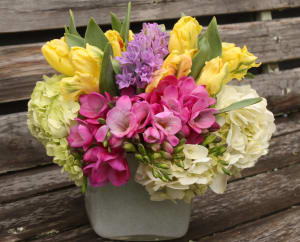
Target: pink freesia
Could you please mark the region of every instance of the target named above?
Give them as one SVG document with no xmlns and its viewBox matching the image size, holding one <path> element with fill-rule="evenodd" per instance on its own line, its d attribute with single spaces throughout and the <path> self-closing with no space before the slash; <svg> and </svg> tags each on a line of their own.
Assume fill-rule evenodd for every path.
<svg viewBox="0 0 300 242">
<path fill-rule="evenodd" d="M 131 99 L 127 96 L 121 96 L 116 103 L 116 106 L 107 113 L 107 121 L 106 119 L 107 124 L 110 129 L 111 133 L 115 135 L 116 137 L 121 138 L 125 136 L 130 138 L 134 133 L 137 127 L 137 122 L 136 117 L 130 110 L 132 106 Z"/>
<path fill-rule="evenodd" d="M 109 130 L 109 129 L 107 125 L 104 125 L 100 127 L 95 134 L 95 138 L 97 142 L 103 142 Z"/>
<path fill-rule="evenodd" d="M 174 116 L 175 115 L 171 112 L 165 109 L 165 111 L 159 113 L 154 116 L 154 125 L 166 135 L 174 135 L 182 128 L 181 121 L 178 117 Z"/>
<path fill-rule="evenodd" d="M 133 105 L 131 110 L 134 115 L 135 113 L 137 124 L 137 132 L 142 132 L 149 123 L 150 123 L 151 119 L 151 108 L 149 104 L 147 102 L 143 101 L 144 102 L 138 102 Z"/>
<path fill-rule="evenodd" d="M 214 114 L 218 112 L 216 109 L 203 109 L 205 110 L 197 111 L 196 111 L 192 113 L 190 121 L 188 122 L 191 128 L 199 134 L 203 132 L 201 131 L 204 129 L 210 128 L 215 122 L 215 118 Z"/>
<path fill-rule="evenodd" d="M 80 124 L 78 124 L 71 127 L 69 136 L 67 138 L 68 142 L 71 147 L 77 148 L 82 147 L 85 149 L 91 144 L 93 138 L 93 134 L 90 132 L 89 128 L 84 125 Z"/>
<path fill-rule="evenodd" d="M 84 156 L 84 160 L 88 163 L 83 169 L 84 174 L 89 177 L 90 184 L 93 186 L 102 186 L 110 182 L 116 186 L 120 186 L 128 182 L 130 175 L 128 164 L 125 159 L 123 151 L 119 150 L 112 150 L 112 152 L 108 152 L 105 148 L 100 146 L 89 149 Z"/>
<path fill-rule="evenodd" d="M 150 127 L 148 128 L 144 131 L 143 136 L 144 140 L 148 143 L 156 143 L 160 141 L 161 137 L 161 135 L 159 131 L 154 127 Z"/>
<path fill-rule="evenodd" d="M 85 117 L 88 118 L 96 118 L 101 117 L 107 109 L 108 108 L 107 101 L 105 97 L 99 93 L 95 92 L 92 92 L 92 93 L 85 95 L 81 95 L 79 99 L 81 105 L 80 108 L 79 113 Z"/>
</svg>

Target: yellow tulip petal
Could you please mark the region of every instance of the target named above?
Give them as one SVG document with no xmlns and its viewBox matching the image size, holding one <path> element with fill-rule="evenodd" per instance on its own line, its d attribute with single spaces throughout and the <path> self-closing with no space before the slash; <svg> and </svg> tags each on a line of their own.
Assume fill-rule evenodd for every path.
<svg viewBox="0 0 300 242">
<path fill-rule="evenodd" d="M 92 92 L 99 92 L 99 81 L 96 79 L 91 75 L 87 73 L 84 73 L 76 72 L 74 76 L 72 77 L 67 77 L 62 79 L 60 83 L 61 92 L 64 97 L 66 100 L 70 100 L 77 101 L 79 96 L 83 94 L 88 94 Z"/>
<path fill-rule="evenodd" d="M 42 52 L 49 65 L 57 71 L 68 76 L 70 76 L 74 75 L 74 69 L 69 59 L 69 48 L 66 42 L 64 37 L 60 38 L 62 39 L 55 39 L 47 42 L 42 48 Z"/>
<path fill-rule="evenodd" d="M 216 94 L 225 83 L 224 83 L 228 75 L 228 63 L 223 64 L 223 60 L 219 57 L 217 57 L 207 62 L 206 63 L 201 72 L 200 75 L 199 79 L 197 80 L 197 84 L 200 85 L 206 85 L 207 90 L 211 95 Z"/>
<path fill-rule="evenodd" d="M 187 50 L 196 50 L 197 48 L 198 35 L 199 35 L 202 29 L 202 27 L 195 18 L 193 18 L 189 16 L 184 16 L 186 17 L 183 17 L 175 24 L 173 29 L 170 34 L 170 38 L 168 47 L 170 53 L 174 51 L 179 51 L 179 53 L 183 53 Z"/>
<path fill-rule="evenodd" d="M 107 39 L 108 39 L 113 49 L 114 56 L 121 56 L 121 52 L 125 51 L 125 45 L 123 41 L 121 36 L 120 36 L 119 32 L 118 32 L 114 30 L 109 30 L 105 32 L 105 35 Z M 129 36 L 130 38 L 130 35 Z"/>
</svg>

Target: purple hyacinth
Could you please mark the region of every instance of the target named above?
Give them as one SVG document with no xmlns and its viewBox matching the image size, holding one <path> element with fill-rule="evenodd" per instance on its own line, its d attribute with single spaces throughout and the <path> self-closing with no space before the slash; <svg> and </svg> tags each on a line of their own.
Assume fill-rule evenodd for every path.
<svg viewBox="0 0 300 242">
<path fill-rule="evenodd" d="M 134 36 L 134 40 L 130 41 L 128 44 L 127 51 L 122 53 L 122 57 L 117 57 L 117 59 L 120 63 L 122 68 L 122 74 L 118 74 L 116 77 L 116 81 L 120 89 L 126 88 L 132 86 L 140 88 L 145 88 L 146 86 L 151 80 L 154 72 L 160 68 L 166 55 L 168 54 L 168 41 L 169 37 L 167 33 L 162 31 L 156 23 L 151 24 L 149 23 L 144 23 L 142 31 Z"/>
</svg>

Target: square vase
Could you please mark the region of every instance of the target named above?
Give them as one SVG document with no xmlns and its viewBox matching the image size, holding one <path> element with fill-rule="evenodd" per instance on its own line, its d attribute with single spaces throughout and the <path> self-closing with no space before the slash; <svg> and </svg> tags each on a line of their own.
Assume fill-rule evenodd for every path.
<svg viewBox="0 0 300 242">
<path fill-rule="evenodd" d="M 153 241 L 174 239 L 184 236 L 187 231 L 190 219 L 191 205 L 181 201 L 175 203 L 171 201 L 151 201 L 148 193 L 143 186 L 134 181 L 134 176 L 137 168 L 138 162 L 133 159 L 128 159 L 131 174 L 131 178 L 127 184 L 120 187 L 116 187 L 111 184 L 101 187 L 93 187 L 88 183 L 85 199 L 86 209 L 91 225 L 96 233 L 103 238 L 118 240 L 141 241 Z"/>
</svg>

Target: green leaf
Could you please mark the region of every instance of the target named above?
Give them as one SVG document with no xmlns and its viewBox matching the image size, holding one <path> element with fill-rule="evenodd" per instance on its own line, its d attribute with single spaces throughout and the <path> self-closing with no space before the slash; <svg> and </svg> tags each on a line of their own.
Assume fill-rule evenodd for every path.
<svg viewBox="0 0 300 242">
<path fill-rule="evenodd" d="M 227 107 L 220 110 L 219 110 L 218 114 L 219 114 L 235 110 L 243 108 L 257 103 L 263 100 L 261 97 L 257 97 L 259 98 L 252 98 L 243 100 L 232 104 Z"/>
<path fill-rule="evenodd" d="M 83 38 L 77 35 L 72 34 L 68 33 L 65 33 L 66 41 L 70 49 L 71 48 L 75 46 L 83 47 L 83 48 L 85 47 L 85 43 Z"/>
<path fill-rule="evenodd" d="M 253 73 L 249 72 L 247 72 L 245 76 L 246 78 L 253 79 L 255 78 L 255 75 Z"/>
<path fill-rule="evenodd" d="M 196 55 L 194 56 L 193 61 L 191 73 L 191 77 L 192 75 L 196 81 L 201 71 L 205 64 L 205 62 L 210 60 L 218 56 L 222 57 L 222 44 L 218 31 L 216 18 L 214 17 L 210 23 L 206 31 L 200 38 L 198 42 L 198 51 Z"/>
<path fill-rule="evenodd" d="M 81 35 L 78 33 L 76 28 L 74 16 L 72 10 L 69 10 L 70 17 L 69 24 L 68 33 L 73 34 L 79 36 Z"/>
<path fill-rule="evenodd" d="M 112 12 L 110 13 L 111 17 L 111 23 L 112 29 L 118 31 L 120 34 L 122 24 L 121 23 L 121 22 L 117 16 L 113 13 Z"/>
<path fill-rule="evenodd" d="M 100 82 L 99 81 L 100 88 L 99 88 L 101 93 L 104 94 L 104 92 L 107 92 L 113 96 L 115 96 L 119 94 L 118 91 L 116 84 L 114 80 L 114 76 L 113 69 L 112 65 L 111 58 L 113 55 L 113 51 L 111 46 L 108 42 L 104 50 L 104 53 L 102 61 L 101 73 Z"/>
<path fill-rule="evenodd" d="M 131 2 L 128 3 L 127 14 L 125 18 L 123 23 L 122 24 L 120 34 L 122 38 L 125 43 L 126 47 L 129 39 L 129 32 L 130 22 L 131 6 Z"/>
<path fill-rule="evenodd" d="M 120 64 L 117 60 L 112 57 L 111 58 L 112 66 L 115 73 L 116 74 L 120 74 L 122 71 L 121 65 Z"/>
<path fill-rule="evenodd" d="M 85 42 L 89 44 L 97 47 L 102 50 L 105 48 L 108 42 L 107 38 L 106 37 L 101 29 L 97 24 L 93 18 L 91 18 L 88 24 L 87 29 L 85 35 Z"/>
</svg>

